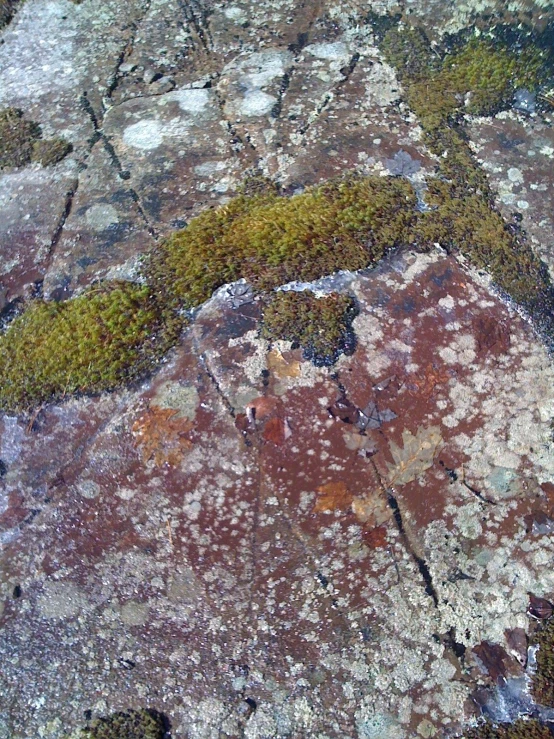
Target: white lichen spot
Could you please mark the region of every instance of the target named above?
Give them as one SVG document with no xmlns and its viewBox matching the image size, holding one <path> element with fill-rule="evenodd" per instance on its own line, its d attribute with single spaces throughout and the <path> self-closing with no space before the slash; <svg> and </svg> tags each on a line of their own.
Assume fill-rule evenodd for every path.
<svg viewBox="0 0 554 739">
<path fill-rule="evenodd" d="M 162 127 L 160 122 L 156 120 L 142 120 L 125 128 L 123 135 L 123 139 L 124 143 L 131 147 L 148 151 L 158 148 L 163 142 Z"/>
<path fill-rule="evenodd" d="M 99 203 L 88 208 L 85 214 L 85 220 L 88 226 L 95 230 L 101 231 L 119 222 L 118 212 L 113 205 L 105 203 Z"/>
</svg>

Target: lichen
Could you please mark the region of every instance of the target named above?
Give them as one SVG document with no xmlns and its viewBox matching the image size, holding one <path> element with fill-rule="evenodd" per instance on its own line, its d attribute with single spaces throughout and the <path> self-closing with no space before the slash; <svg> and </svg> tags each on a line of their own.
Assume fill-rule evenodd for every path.
<svg viewBox="0 0 554 739">
<path fill-rule="evenodd" d="M 537 703 L 547 706 L 554 706 L 554 619 L 550 619 L 542 624 L 535 634 L 538 649 L 536 655 L 536 670 L 533 676 L 531 688 L 532 694 Z"/>
<path fill-rule="evenodd" d="M 145 373 L 176 339 L 180 326 L 177 318 L 167 314 L 153 296 L 149 287 L 125 283 L 113 283 L 109 286 L 99 286 L 74 299 L 59 303 L 39 301 L 32 303 L 23 314 L 14 320 L 0 339 L 0 408 L 10 412 L 18 412 L 51 400 L 60 399 L 69 394 L 107 390 L 134 379 Z"/>
<path fill-rule="evenodd" d="M 88 727 L 73 734 L 73 739 L 163 739 L 165 734 L 163 717 L 155 712 L 142 709 L 115 713 L 108 717 L 97 719 Z"/>
<path fill-rule="evenodd" d="M 342 269 L 357 270 L 377 263 L 387 251 L 398 245 L 409 243 L 411 227 L 415 218 L 416 194 L 407 180 L 389 178 L 352 176 L 341 181 L 329 182 L 291 197 L 281 197 L 273 193 L 264 193 L 251 196 L 240 195 L 221 208 L 206 211 L 191 221 L 187 228 L 171 236 L 151 258 L 147 273 L 158 291 L 171 295 L 176 304 L 192 308 L 202 303 L 221 285 L 244 277 L 259 291 L 271 289 L 292 280 L 308 281 Z"/>
<path fill-rule="evenodd" d="M 270 341 L 280 339 L 289 341 L 302 347 L 304 356 L 319 366 L 325 366 L 333 364 L 341 353 L 353 351 L 354 345 L 354 337 L 351 324 L 356 312 L 353 298 L 335 293 L 319 298 L 310 292 L 280 291 L 274 295 L 265 309 L 262 326 L 262 336 Z"/>
<path fill-rule="evenodd" d="M 497 725 L 487 722 L 469 731 L 463 735 L 463 739 L 552 739 L 553 735 L 547 726 L 536 720 L 530 720 L 520 719 L 511 724 L 501 724 Z"/>
</svg>

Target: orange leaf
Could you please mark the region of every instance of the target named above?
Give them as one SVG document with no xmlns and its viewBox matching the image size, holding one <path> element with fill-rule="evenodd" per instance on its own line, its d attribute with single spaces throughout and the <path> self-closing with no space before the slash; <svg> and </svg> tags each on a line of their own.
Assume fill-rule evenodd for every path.
<svg viewBox="0 0 554 739">
<path fill-rule="evenodd" d="M 386 533 L 387 535 L 387 527 L 383 525 L 369 530 L 363 530 L 362 537 L 367 546 L 373 549 L 383 548 L 387 546 L 388 543 Z"/>
<path fill-rule="evenodd" d="M 351 505 L 353 497 L 344 482 L 331 482 L 317 488 L 318 498 L 313 509 L 314 512 L 331 512 L 337 510 L 347 510 Z"/>
<path fill-rule="evenodd" d="M 286 419 L 283 419 L 279 417 L 274 417 L 267 421 L 264 428 L 263 435 L 264 440 L 272 442 L 278 445 L 282 445 L 291 435 L 290 427 Z"/>
<path fill-rule="evenodd" d="M 352 511 L 360 522 L 366 524 L 370 527 L 376 527 L 388 521 L 392 516 L 392 511 L 385 497 L 381 493 L 377 492 L 363 497 L 354 497 L 352 503 Z"/>
<path fill-rule="evenodd" d="M 267 356 L 267 364 L 268 368 L 276 377 L 280 379 L 288 377 L 297 377 L 301 375 L 300 363 L 295 360 L 288 362 L 284 357 L 281 352 L 274 348 Z"/>
<path fill-rule="evenodd" d="M 133 433 L 141 450 L 141 454 L 144 464 L 152 460 L 157 467 L 164 464 L 175 465 L 179 464 L 185 451 L 191 446 L 192 442 L 185 436 L 193 429 L 193 423 L 185 418 L 179 418 L 177 410 L 155 406 L 151 406 L 136 420 L 132 428 Z"/>
</svg>

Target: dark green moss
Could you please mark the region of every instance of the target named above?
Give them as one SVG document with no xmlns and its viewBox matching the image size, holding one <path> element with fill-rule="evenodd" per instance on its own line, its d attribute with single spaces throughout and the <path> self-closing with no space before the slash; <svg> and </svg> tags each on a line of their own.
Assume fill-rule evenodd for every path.
<svg viewBox="0 0 554 739">
<path fill-rule="evenodd" d="M 80 730 L 76 735 L 76 739 L 163 739 L 165 733 L 163 719 L 157 713 L 141 709 L 115 713 L 108 717 L 96 720 L 88 728 Z"/>
<path fill-rule="evenodd" d="M 163 311 L 148 287 L 125 283 L 116 283 L 106 287 L 94 288 L 80 297 L 60 303 L 35 302 L 19 317 L 14 320 L 0 339 L 0 408 L 15 413 L 75 393 L 107 390 L 139 377 L 152 366 L 176 339 L 180 327 L 178 321 Z"/>
<path fill-rule="evenodd" d="M 536 656 L 536 671 L 532 680 L 531 692 L 536 702 L 543 705 L 554 707 L 554 619 L 550 619 L 539 628 L 535 635 L 538 648 Z"/>
<path fill-rule="evenodd" d="M 71 145 L 61 138 L 41 139 L 41 127 L 36 123 L 25 119 L 21 110 L 14 108 L 8 108 L 0 111 L 0 169 L 24 166 L 35 160 L 45 166 L 58 162 L 71 150 Z"/>
<path fill-rule="evenodd" d="M 463 739 L 552 739 L 553 735 L 549 728 L 537 720 L 528 720 L 520 719 L 511 724 L 504 724 L 496 725 L 487 722 L 471 730 L 463 735 Z"/>
<path fill-rule="evenodd" d="M 42 139 L 34 142 L 32 149 L 31 160 L 39 163 L 43 166 L 49 166 L 62 160 L 68 153 L 72 151 L 72 147 L 70 143 L 61 138 L 54 138 L 50 139 Z"/>
<path fill-rule="evenodd" d="M 203 303 L 217 287 L 245 276 L 258 290 L 271 289 L 292 280 L 311 280 L 342 269 L 356 270 L 377 263 L 388 249 L 408 242 L 415 217 L 416 195 L 410 184 L 405 180 L 375 177 L 361 178 L 352 177 L 343 181 L 327 183 L 290 198 L 267 193 L 250 196 L 241 195 L 222 208 L 206 211 L 191 221 L 188 227 L 169 238 L 151 258 L 147 272 L 158 291 L 172 295 L 174 303 L 191 308 Z"/>
<path fill-rule="evenodd" d="M 279 291 L 274 295 L 264 311 L 262 330 L 262 336 L 270 340 L 280 339 L 290 341 L 301 346 L 305 357 L 319 366 L 327 366 L 333 364 L 341 353 L 351 351 L 354 347 L 354 339 L 351 327 L 351 323 L 356 312 L 353 298 L 335 293 L 319 298 L 309 291 Z"/>
<path fill-rule="evenodd" d="M 14 108 L 8 108 L 0 111 L 0 169 L 7 167 L 19 167 L 29 163 L 32 157 L 33 143 L 39 139 L 41 135 L 40 127 L 35 123 L 25 119 L 21 110 Z"/>
</svg>

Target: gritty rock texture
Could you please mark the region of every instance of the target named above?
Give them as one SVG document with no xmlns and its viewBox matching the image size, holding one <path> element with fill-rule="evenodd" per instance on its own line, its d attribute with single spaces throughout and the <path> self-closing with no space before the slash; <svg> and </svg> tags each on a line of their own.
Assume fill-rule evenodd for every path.
<svg viewBox="0 0 554 739">
<path fill-rule="evenodd" d="M 180 340 L 152 375 L 117 392 L 89 397 L 64 397 L 19 416 L 0 415 L 0 739 L 80 737 L 109 715 L 163 715 L 155 729 L 173 737 L 298 737 L 384 739 L 464 736 L 483 715 L 495 721 L 513 720 L 521 713 L 551 719 L 548 709 L 534 705 L 527 686 L 535 668 L 532 619 L 548 620 L 554 595 L 554 367 L 551 355 L 525 318 L 499 295 L 489 277 L 436 246 L 424 255 L 407 245 L 372 270 L 334 275 L 307 286 L 320 295 L 336 292 L 356 300 L 352 348 L 331 366 L 316 366 L 292 343 L 262 334 L 263 301 L 243 282 L 223 287 L 194 313 Z M 4 324 L 34 296 L 58 301 L 77 295 L 97 279 L 140 280 L 142 256 L 204 209 L 228 203 L 247 175 L 260 174 L 278 181 L 287 195 L 348 171 L 409 178 L 424 209 L 425 178 L 436 166 L 393 68 L 382 60 L 374 19 L 399 11 L 438 38 L 472 24 L 478 14 L 499 12 L 499 3 L 387 2 L 269 0 L 228 2 L 189 0 L 25 0 L 3 30 L 0 51 L 0 108 L 15 107 L 40 125 L 44 139 L 65 139 L 74 149 L 45 168 L 36 163 L 0 172 L 0 312 Z M 493 116 L 465 118 L 471 149 L 490 180 L 495 206 L 554 272 L 552 206 L 553 111 L 522 92 L 511 107 Z M 528 11 L 540 26 L 551 18 L 548 2 L 503 4 L 507 21 Z"/>
</svg>

